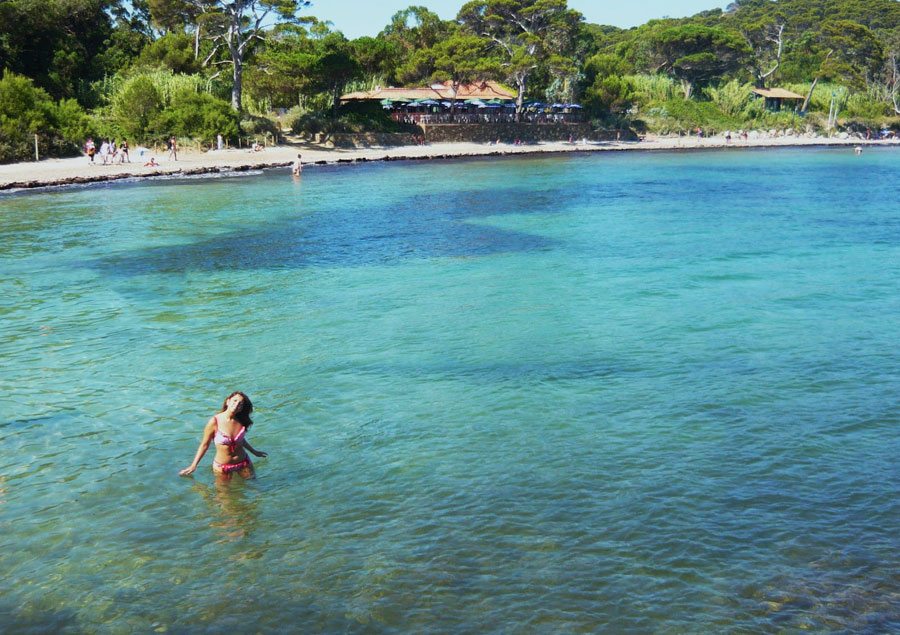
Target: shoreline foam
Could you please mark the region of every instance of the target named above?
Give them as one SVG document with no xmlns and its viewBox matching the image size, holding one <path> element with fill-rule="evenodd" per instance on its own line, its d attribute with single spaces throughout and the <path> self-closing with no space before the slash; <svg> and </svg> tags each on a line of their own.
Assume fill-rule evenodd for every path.
<svg viewBox="0 0 900 635">
<path fill-rule="evenodd" d="M 572 152 L 632 151 L 766 148 L 779 147 L 811 147 L 900 146 L 900 140 L 870 140 L 788 136 L 727 140 L 719 136 L 706 138 L 686 137 L 657 137 L 635 142 L 549 142 L 521 145 L 489 145 L 473 143 L 448 143 L 420 146 L 376 147 L 343 149 L 306 145 L 286 145 L 270 147 L 260 152 L 233 149 L 204 152 L 185 152 L 177 162 L 158 159 L 161 163 L 155 167 L 146 167 L 142 164 L 155 154 L 146 151 L 131 164 L 90 165 L 86 156 L 64 159 L 52 159 L 36 162 L 0 165 L 0 190 L 17 190 L 169 176 L 188 176 L 289 167 L 298 153 L 302 153 L 304 167 L 379 161 L 425 160 Z"/>
</svg>

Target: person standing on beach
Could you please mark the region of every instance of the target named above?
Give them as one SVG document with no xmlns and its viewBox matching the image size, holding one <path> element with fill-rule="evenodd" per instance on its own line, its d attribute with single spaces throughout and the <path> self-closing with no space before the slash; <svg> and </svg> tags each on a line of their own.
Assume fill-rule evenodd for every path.
<svg viewBox="0 0 900 635">
<path fill-rule="evenodd" d="M 123 140 L 120 147 L 120 163 L 126 162 L 131 163 L 129 153 L 128 143 L 127 140 Z"/>
<path fill-rule="evenodd" d="M 169 147 L 169 153 L 168 158 L 174 158 L 175 161 L 177 161 L 177 148 L 176 139 L 174 134 L 169 141 L 168 145 Z"/>
<path fill-rule="evenodd" d="M 108 140 L 104 140 L 100 147 L 99 153 L 101 158 L 104 165 L 107 164 L 109 156 L 109 150 L 110 146 Z"/>
<path fill-rule="evenodd" d="M 302 171 L 301 154 L 298 153 L 297 158 L 293 165 L 292 174 L 296 176 L 301 174 Z"/>
<path fill-rule="evenodd" d="M 212 468 L 218 479 L 228 480 L 235 471 L 245 478 L 252 478 L 254 474 L 252 463 L 247 455 L 248 451 L 258 457 L 266 457 L 268 453 L 259 451 L 252 447 L 246 439 L 246 432 L 253 423 L 250 417 L 254 405 L 243 392 L 237 391 L 232 393 L 225 399 L 221 411 L 209 419 L 204 429 L 199 447 L 191 464 L 178 473 L 183 476 L 192 475 L 212 442 L 216 447 L 216 454 Z"/>
<path fill-rule="evenodd" d="M 94 163 L 94 159 L 96 151 L 95 143 L 94 143 L 93 139 L 89 138 L 86 143 L 86 151 L 89 158 L 90 164 L 93 165 Z"/>
</svg>

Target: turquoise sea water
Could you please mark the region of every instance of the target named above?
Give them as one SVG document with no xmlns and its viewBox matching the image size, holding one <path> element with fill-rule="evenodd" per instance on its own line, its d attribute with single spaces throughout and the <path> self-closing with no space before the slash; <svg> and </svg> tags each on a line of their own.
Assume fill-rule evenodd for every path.
<svg viewBox="0 0 900 635">
<path fill-rule="evenodd" d="M 617 154 L 377 164 L 310 170 L 296 181 L 282 169 L 253 176 L 100 186 L 0 197 L 0 355 L 3 361 L 0 427 L 5 459 L 0 475 L 0 630 L 12 632 L 435 632 L 788 632 L 800 630 L 900 631 L 899 413 L 900 175 L 897 151 L 803 150 Z M 257 406 L 249 439 L 270 457 L 256 460 L 258 479 L 215 486 L 208 454 L 193 479 L 176 476 L 193 456 L 204 422 L 232 389 L 246 390 Z"/>
</svg>

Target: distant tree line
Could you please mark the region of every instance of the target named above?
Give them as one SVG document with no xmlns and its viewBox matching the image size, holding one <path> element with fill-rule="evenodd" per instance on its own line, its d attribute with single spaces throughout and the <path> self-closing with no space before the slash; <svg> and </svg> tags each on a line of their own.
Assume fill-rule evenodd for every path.
<svg viewBox="0 0 900 635">
<path fill-rule="evenodd" d="M 455 19 L 444 20 L 422 5 L 398 11 L 379 33 L 352 40 L 309 14 L 307 0 L 2 0 L 0 8 L 0 162 L 32 158 L 36 134 L 42 156 L 75 153 L 87 136 L 127 138 L 133 143 L 153 143 L 173 134 L 209 144 L 219 133 L 232 142 L 250 136 L 276 133 L 276 126 L 299 133 L 359 128 L 389 130 L 396 125 L 377 108 L 341 108 L 339 97 L 345 91 L 448 81 L 459 84 L 486 79 L 498 80 L 518 92 L 517 113 L 530 101 L 580 103 L 595 125 L 644 127 L 666 133 L 702 125 L 711 130 L 744 127 L 825 126 L 824 113 L 838 112 L 842 125 L 867 127 L 897 124 L 900 108 L 900 3 L 893 0 L 743 0 L 684 19 L 659 19 L 630 30 L 588 23 L 563 0 L 473 0 L 462 5 Z M 769 113 L 752 96 L 753 87 L 785 86 L 805 97 L 797 112 Z M 270 114 L 276 109 L 287 112 L 280 120 Z"/>
</svg>

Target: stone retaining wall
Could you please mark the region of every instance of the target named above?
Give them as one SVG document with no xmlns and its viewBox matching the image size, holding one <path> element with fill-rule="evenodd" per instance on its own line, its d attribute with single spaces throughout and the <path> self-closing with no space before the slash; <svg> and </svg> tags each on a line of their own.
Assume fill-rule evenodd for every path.
<svg viewBox="0 0 900 635">
<path fill-rule="evenodd" d="M 489 143 L 499 139 L 504 143 L 511 143 L 516 139 L 531 143 L 542 141 L 568 141 L 570 136 L 574 139 L 588 138 L 594 140 L 594 134 L 588 123 L 557 124 L 498 123 L 491 124 L 422 124 L 426 140 L 431 143 L 473 142 L 478 143 Z"/>
<path fill-rule="evenodd" d="M 574 140 L 587 139 L 593 141 L 616 140 L 617 130 L 592 130 L 590 124 L 586 123 L 533 124 L 529 123 L 494 123 L 492 124 L 419 124 L 418 129 L 428 143 L 454 143 L 458 142 L 479 143 L 491 143 L 499 139 L 503 143 L 511 143 L 517 139 L 528 143 L 568 141 L 571 136 Z M 314 141 L 328 147 L 350 148 L 354 147 L 393 146 L 411 145 L 417 143 L 413 133 L 360 133 L 358 134 L 326 134 L 316 135 Z M 635 134 L 628 130 L 619 131 L 620 140 L 636 140 Z"/>
</svg>

